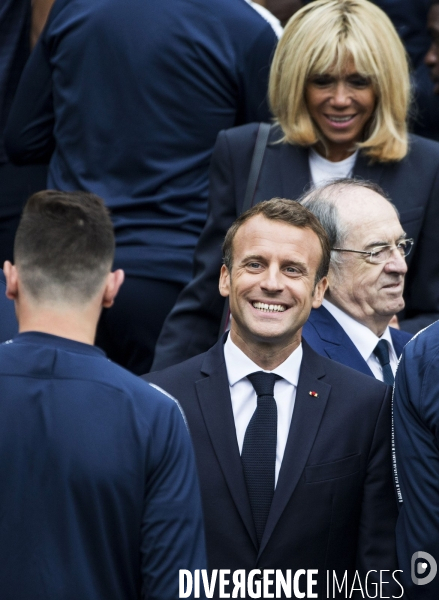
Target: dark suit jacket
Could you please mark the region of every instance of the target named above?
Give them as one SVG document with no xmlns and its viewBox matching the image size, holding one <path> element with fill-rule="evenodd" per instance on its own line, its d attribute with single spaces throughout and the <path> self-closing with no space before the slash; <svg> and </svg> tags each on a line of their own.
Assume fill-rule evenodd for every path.
<svg viewBox="0 0 439 600">
<path fill-rule="evenodd" d="M 323 305 L 318 309 L 312 309 L 308 320 L 305 324 L 302 331 L 302 336 L 311 347 L 318 353 L 370 376 L 374 376 L 371 370 L 350 338 L 338 322 Z M 398 357 L 401 355 L 404 346 L 412 337 L 409 333 L 392 328 L 390 328 L 391 335 L 395 351 Z"/>
<path fill-rule="evenodd" d="M 291 427 L 273 501 L 261 545 L 258 549 L 239 453 L 222 344 L 220 340 L 212 349 L 183 363 L 145 377 L 177 398 L 185 413 L 195 449 L 203 503 L 209 568 L 240 569 L 318 569 L 322 580 L 326 569 L 343 570 L 395 569 L 394 535 L 396 508 L 391 472 L 390 437 L 390 388 L 372 378 L 318 355 L 304 341 L 304 351 Z M 309 391 L 317 392 L 318 397 L 310 396 Z"/>
<path fill-rule="evenodd" d="M 181 361 L 209 348 L 217 340 L 224 300 L 218 293 L 218 281 L 221 262 L 221 247 L 226 231 L 240 213 L 244 197 L 258 128 L 257 123 L 221 132 L 218 137 L 211 165 L 209 215 L 196 249 L 194 260 L 194 278 L 183 291 L 165 323 L 158 341 L 152 371 Z M 414 333 L 439 318 L 439 258 L 437 233 L 439 229 L 439 144 L 416 136 L 410 136 L 410 152 L 403 161 L 389 164 L 379 163 L 371 164 L 359 153 L 352 175 L 379 183 L 399 210 L 401 223 L 408 236 L 415 238 L 415 246 L 407 261 L 409 266 L 404 295 L 407 307 L 401 316 L 403 329 Z M 307 148 L 274 142 L 279 139 L 279 129 L 272 128 L 269 144 L 265 152 L 263 164 L 253 203 L 277 197 L 298 199 L 310 185 L 311 179 Z"/>
</svg>

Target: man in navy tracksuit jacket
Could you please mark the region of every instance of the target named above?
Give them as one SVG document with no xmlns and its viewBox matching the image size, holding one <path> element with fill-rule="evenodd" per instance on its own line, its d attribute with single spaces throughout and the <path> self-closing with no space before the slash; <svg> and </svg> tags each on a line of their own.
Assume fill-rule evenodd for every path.
<svg viewBox="0 0 439 600">
<path fill-rule="evenodd" d="M 21 332 L 0 346 L 0 564 L 0 597 L 4 600 L 173 600 L 178 597 L 179 569 L 205 568 L 204 537 L 199 493 L 192 448 L 182 414 L 176 402 L 108 360 L 102 350 L 92 345 L 101 308 L 111 305 L 123 279 L 123 271 L 110 272 L 114 249 L 112 224 L 101 199 L 91 194 L 48 191 L 32 195 L 25 208 L 15 240 L 15 264 L 4 263 L 8 297 L 14 298 Z"/>
</svg>

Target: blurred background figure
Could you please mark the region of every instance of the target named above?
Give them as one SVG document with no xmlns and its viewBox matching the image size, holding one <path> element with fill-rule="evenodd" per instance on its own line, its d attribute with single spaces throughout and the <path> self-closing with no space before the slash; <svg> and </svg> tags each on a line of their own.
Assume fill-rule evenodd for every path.
<svg viewBox="0 0 439 600">
<path fill-rule="evenodd" d="M 413 89 L 413 104 L 410 116 L 410 129 L 415 133 L 439 141 L 439 98 L 435 97 L 432 84 L 428 75 L 428 69 L 424 62 L 424 57 L 430 45 L 430 40 L 427 25 L 427 17 L 431 0 L 371 0 L 377 5 L 384 10 L 392 21 L 403 42 L 410 59 L 411 67 L 411 78 Z"/>
<path fill-rule="evenodd" d="M 22 72 L 31 50 L 42 30 L 54 0 L 3 0 L 0 4 L 0 267 L 4 261 L 12 259 L 14 237 L 22 207 L 30 194 L 46 187 L 47 170 L 46 166 L 33 166 L 17 167 L 9 163 L 4 146 L 4 130 L 14 95 Z"/>
<path fill-rule="evenodd" d="M 439 96 L 439 0 L 431 0 L 431 7 L 428 13 L 427 25 L 430 38 L 430 45 L 427 53 L 426 53 L 424 61 L 429 70 L 430 77 L 432 84 L 432 88 L 435 95 Z"/>
<path fill-rule="evenodd" d="M 117 243 L 115 266 L 123 268 L 127 277 L 117 303 L 102 315 L 96 341 L 112 359 L 136 373 L 146 372 L 151 363 L 155 342 L 165 318 L 181 289 L 191 278 L 193 250 L 206 218 L 209 162 L 217 134 L 221 129 L 244 123 L 270 119 L 266 96 L 269 65 L 277 40 L 272 27 L 244 1 L 231 0 L 148 0 L 132 0 L 122 3 L 115 0 L 58 0 L 53 8 L 47 26 L 28 63 L 16 95 L 8 126 L 8 151 L 13 161 L 20 163 L 50 160 L 48 187 L 63 190 L 89 190 L 104 198 L 112 213 Z"/>
<path fill-rule="evenodd" d="M 437 231 L 439 227 L 439 143 L 408 134 L 407 121 L 410 98 L 409 70 L 405 50 L 392 24 L 383 11 L 367 0 L 319 0 L 306 5 L 289 20 L 274 56 L 270 77 L 270 103 L 277 122 L 271 129 L 265 150 L 260 168 L 251 178 L 258 183 L 251 193 L 252 203 L 275 197 L 298 199 L 310 185 L 321 185 L 336 178 L 355 177 L 378 183 L 400 212 L 401 224 L 408 237 L 416 241 L 408 260 L 410 268 L 404 295 L 406 309 L 400 314 L 401 328 L 414 333 L 439 317 L 439 255 L 437 251 Z M 195 277 L 184 290 L 165 324 L 158 342 L 153 370 L 181 361 L 209 348 L 218 337 L 224 303 L 217 290 L 217 279 L 221 264 L 220 246 L 226 231 L 241 210 L 247 187 L 259 126 L 252 124 L 219 133 L 212 160 L 208 219 L 195 253 Z"/>
<path fill-rule="evenodd" d="M 370 0 L 378 6 L 388 15 L 396 29 L 409 55 L 412 67 L 415 69 L 422 63 L 424 56 L 429 44 L 426 26 L 426 17 L 430 4 L 430 0 Z"/>
</svg>

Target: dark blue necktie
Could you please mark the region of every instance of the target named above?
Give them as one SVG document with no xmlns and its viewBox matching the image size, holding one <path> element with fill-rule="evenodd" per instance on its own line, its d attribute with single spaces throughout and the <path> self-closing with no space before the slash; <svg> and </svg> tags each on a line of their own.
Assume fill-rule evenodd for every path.
<svg viewBox="0 0 439 600">
<path fill-rule="evenodd" d="M 382 367 L 383 377 L 384 382 L 388 385 L 393 386 L 394 382 L 394 378 L 390 363 L 388 344 L 386 340 L 380 340 L 377 344 L 374 350 L 374 354 L 376 355 Z"/>
<path fill-rule="evenodd" d="M 260 544 L 268 516 L 275 488 L 275 474 L 277 431 L 277 408 L 273 393 L 275 381 L 281 377 L 273 373 L 256 372 L 247 376 L 256 391 L 257 397 L 257 407 L 246 429 L 241 456 L 245 479 L 258 540 Z"/>
</svg>

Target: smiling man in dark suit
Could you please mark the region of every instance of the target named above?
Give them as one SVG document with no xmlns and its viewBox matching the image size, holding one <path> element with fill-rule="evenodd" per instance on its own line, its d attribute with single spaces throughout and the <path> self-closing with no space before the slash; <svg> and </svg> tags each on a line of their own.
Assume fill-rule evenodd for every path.
<svg viewBox="0 0 439 600">
<path fill-rule="evenodd" d="M 302 198 L 301 203 L 319 219 L 329 236 L 331 248 L 331 259 L 328 277 L 329 284 L 322 306 L 312 310 L 309 318 L 303 329 L 303 336 L 315 351 L 393 386 L 398 359 L 404 346 L 412 336 L 408 333 L 388 325 L 392 321 L 398 326 L 395 315 L 404 308 L 404 282 L 407 269 L 405 258 L 412 248 L 413 240 L 407 238 L 399 220 L 395 207 L 384 195 L 383 190 L 375 183 L 346 179 L 333 182 L 313 190 Z"/>
<path fill-rule="evenodd" d="M 232 317 L 231 332 L 207 352 L 161 372 L 147 375 L 147 379 L 176 397 L 184 409 L 195 448 L 202 494 L 209 565 L 211 569 L 282 570 L 316 569 L 317 584 L 313 591 L 326 598 L 326 571 L 342 576 L 347 570 L 349 589 L 356 570 L 361 578 L 370 570 L 369 582 L 379 577 L 379 570 L 388 570 L 383 593 L 400 595 L 400 589 L 390 575 L 396 567 L 394 536 L 396 509 L 391 476 L 390 443 L 390 389 L 378 381 L 316 354 L 301 338 L 301 331 L 311 309 L 321 305 L 327 283 L 330 249 L 327 235 L 316 217 L 298 203 L 277 199 L 260 203 L 239 217 L 228 231 L 223 247 L 224 261 L 220 277 L 220 294 L 229 298 Z"/>
</svg>

